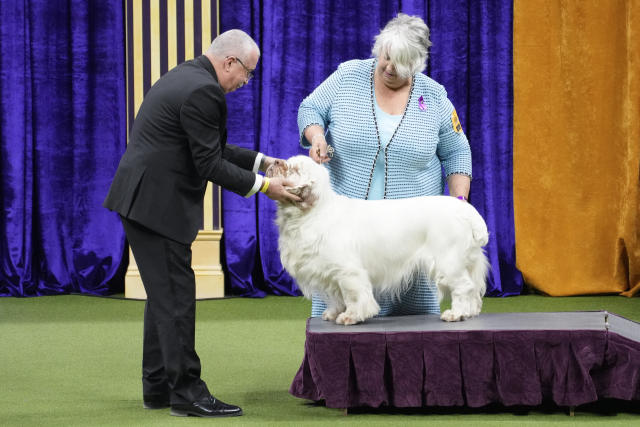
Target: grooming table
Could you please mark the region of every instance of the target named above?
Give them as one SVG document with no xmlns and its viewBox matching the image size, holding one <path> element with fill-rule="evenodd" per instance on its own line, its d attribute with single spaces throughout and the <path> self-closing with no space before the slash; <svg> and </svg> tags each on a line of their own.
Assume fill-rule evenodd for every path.
<svg viewBox="0 0 640 427">
<path fill-rule="evenodd" d="M 304 358 L 290 388 L 290 393 L 296 397 L 317 401 L 324 400 L 327 407 L 338 408 L 392 406 L 397 407 L 448 406 L 479 407 L 490 404 L 535 406 L 549 400 L 560 406 L 572 407 L 606 398 L 626 400 L 640 400 L 640 324 L 610 313 L 603 312 L 509 313 L 483 314 L 467 321 L 450 323 L 441 321 L 437 315 L 402 316 L 373 318 L 362 324 L 343 326 L 317 318 L 308 318 Z"/>
</svg>

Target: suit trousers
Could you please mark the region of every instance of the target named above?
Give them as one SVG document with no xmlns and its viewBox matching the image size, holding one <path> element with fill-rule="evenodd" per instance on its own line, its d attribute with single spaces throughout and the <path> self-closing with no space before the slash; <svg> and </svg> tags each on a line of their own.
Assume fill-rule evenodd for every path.
<svg viewBox="0 0 640 427">
<path fill-rule="evenodd" d="M 136 261 L 147 296 L 144 317 L 142 379 L 144 399 L 169 400 L 171 404 L 191 403 L 209 394 L 207 386 L 201 379 L 201 367 L 200 360 L 195 350 L 195 278 L 191 265 L 191 245 L 178 242 L 162 236 L 138 223 L 121 216 L 126 235 Z"/>
</svg>

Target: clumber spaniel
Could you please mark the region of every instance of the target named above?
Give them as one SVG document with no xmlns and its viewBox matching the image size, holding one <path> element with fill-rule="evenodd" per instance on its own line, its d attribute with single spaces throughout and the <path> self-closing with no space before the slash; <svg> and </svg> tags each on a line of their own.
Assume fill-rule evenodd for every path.
<svg viewBox="0 0 640 427">
<path fill-rule="evenodd" d="M 288 178 L 295 186 L 289 190 L 304 200 L 297 203 L 278 202 L 276 223 L 279 229 L 279 249 L 283 266 L 296 280 L 304 295 L 309 299 L 314 292 L 325 296 L 328 308 L 323 313 L 323 319 L 346 325 L 361 322 L 378 314 L 380 308 L 373 295 L 389 293 L 399 295 L 411 282 L 411 277 L 419 270 L 426 272 L 437 283 L 440 300 L 444 292 L 451 294 L 451 308 L 441 313 L 441 320 L 458 321 L 478 315 L 481 309 L 488 263 L 482 247 L 488 243 L 488 234 L 485 222 L 472 205 L 449 196 L 433 196 L 391 200 L 368 200 L 352 199 L 337 194 L 332 190 L 327 169 L 305 156 L 294 156 L 285 162 L 279 161 L 267 170 L 267 176 Z"/>
</svg>

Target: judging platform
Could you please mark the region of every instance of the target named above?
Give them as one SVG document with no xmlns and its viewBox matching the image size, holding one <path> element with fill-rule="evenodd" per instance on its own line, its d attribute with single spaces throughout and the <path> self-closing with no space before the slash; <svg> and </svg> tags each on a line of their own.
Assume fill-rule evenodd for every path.
<svg viewBox="0 0 640 427">
<path fill-rule="evenodd" d="M 308 318 L 304 358 L 290 388 L 290 393 L 296 397 L 317 401 L 324 400 L 327 407 L 339 408 L 391 406 L 395 407 L 460 406 L 479 407 L 490 404 L 537 406 L 544 401 L 552 401 L 559 406 L 573 407 L 606 398 L 640 402 L 640 324 L 610 313 L 601 312 L 514 313 L 490 313 L 462 322 L 446 323 L 434 315 L 405 316 L 373 318 L 360 325 L 343 326 L 317 318 Z"/>
</svg>

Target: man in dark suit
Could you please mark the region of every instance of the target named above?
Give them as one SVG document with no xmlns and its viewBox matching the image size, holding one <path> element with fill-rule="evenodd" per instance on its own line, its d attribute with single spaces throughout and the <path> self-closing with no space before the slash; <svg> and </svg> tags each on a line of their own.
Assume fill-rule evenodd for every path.
<svg viewBox="0 0 640 427">
<path fill-rule="evenodd" d="M 225 95 L 247 84 L 259 59 L 259 48 L 247 34 L 239 30 L 230 30 L 218 36 L 204 55 L 179 65 L 160 78 L 147 93 L 133 124 L 129 142 L 104 203 L 105 207 L 119 213 L 131 248 L 135 257 L 147 295 L 144 320 L 143 357 L 143 398 L 145 407 L 151 409 L 171 407 L 171 415 L 184 416 L 192 415 L 209 417 L 243 415 L 239 407 L 227 404 L 213 397 L 200 377 L 201 367 L 195 348 L 195 280 L 191 265 L 191 247 L 200 226 L 207 180 L 248 198 L 260 191 L 272 199 L 282 201 L 301 201 L 286 191 L 282 179 L 264 177 L 256 172 L 266 170 L 276 159 L 257 152 L 226 144 L 226 109 Z"/>
</svg>

